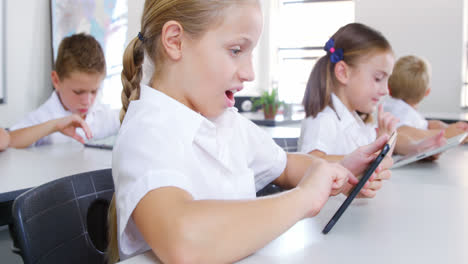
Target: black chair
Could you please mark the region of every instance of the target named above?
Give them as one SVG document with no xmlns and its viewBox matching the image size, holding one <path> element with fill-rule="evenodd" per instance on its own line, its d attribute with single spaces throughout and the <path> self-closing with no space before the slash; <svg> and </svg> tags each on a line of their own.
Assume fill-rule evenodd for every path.
<svg viewBox="0 0 468 264">
<path fill-rule="evenodd" d="M 298 144 L 298 138 L 273 138 L 274 141 L 287 152 L 297 152 Z M 270 183 L 271 184 L 266 185 L 263 189 L 259 190 L 256 194 L 257 197 L 275 194 L 276 193 L 282 192 L 283 190 L 282 188 L 274 184 Z"/>
<path fill-rule="evenodd" d="M 106 169 L 78 174 L 55 180 L 32 189 L 18 196 L 13 203 L 13 229 L 14 239 L 18 241 L 19 252 L 25 264 L 34 263 L 46 263 L 50 264 L 59 263 L 105 263 L 105 251 L 107 247 L 107 211 L 114 192 L 114 187 L 111 169 Z"/>
<path fill-rule="evenodd" d="M 287 152 L 297 152 L 298 148 L 298 138 L 273 138 L 273 139 L 277 145 L 278 144 L 281 147 Z"/>
</svg>

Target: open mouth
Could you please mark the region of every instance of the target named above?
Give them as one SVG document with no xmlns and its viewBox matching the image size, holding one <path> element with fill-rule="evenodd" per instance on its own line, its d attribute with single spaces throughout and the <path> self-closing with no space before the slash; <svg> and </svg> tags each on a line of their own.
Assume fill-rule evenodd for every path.
<svg viewBox="0 0 468 264">
<path fill-rule="evenodd" d="M 225 92 L 226 96 L 229 100 L 234 100 L 234 93 L 230 90 L 229 90 Z"/>
<path fill-rule="evenodd" d="M 227 90 L 225 91 L 225 95 L 226 103 L 227 107 L 233 107 L 235 103 L 235 99 L 234 94 L 239 91 L 243 89 L 241 88 L 232 88 L 234 89 Z"/>
<path fill-rule="evenodd" d="M 234 94 L 234 92 L 230 90 L 226 91 L 225 90 L 225 94 L 227 107 L 233 107 L 235 103 Z"/>
</svg>

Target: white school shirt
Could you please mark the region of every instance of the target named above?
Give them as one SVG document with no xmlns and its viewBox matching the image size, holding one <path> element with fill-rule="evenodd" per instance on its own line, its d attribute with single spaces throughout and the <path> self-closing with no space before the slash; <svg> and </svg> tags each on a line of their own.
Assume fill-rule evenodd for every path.
<svg viewBox="0 0 468 264">
<path fill-rule="evenodd" d="M 235 108 L 228 108 L 216 120 L 209 120 L 168 96 L 148 86 L 141 85 L 140 99 L 130 103 L 116 141 L 113 152 L 112 170 L 115 187 L 120 258 L 124 259 L 150 249 L 132 219 L 131 214 L 139 202 L 149 191 L 166 186 L 178 187 L 190 193 L 195 200 L 208 199 L 251 199 L 256 197 L 256 192 L 278 177 L 285 169 L 287 160 L 285 151 L 274 143 L 269 134 L 239 114 Z"/>
<path fill-rule="evenodd" d="M 315 117 L 309 116 L 302 121 L 300 138 L 298 143 L 300 152 L 304 153 L 308 153 L 314 150 L 318 150 L 330 155 L 346 155 L 357 149 L 358 147 L 372 143 L 376 138 L 375 126 L 365 124 L 355 111 L 351 113 L 335 94 L 331 94 L 331 98 L 335 111 L 329 105 Z"/>
<path fill-rule="evenodd" d="M 90 128 L 94 139 L 100 139 L 115 135 L 116 135 L 120 126 L 119 115 L 119 110 L 113 110 L 106 106 L 95 102 L 89 110 L 86 117 L 85 121 Z M 72 113 L 64 108 L 55 90 L 47 101 L 37 109 L 31 112 L 21 121 L 10 128 L 11 131 L 43 123 L 50 120 L 60 118 L 71 115 Z M 71 142 L 76 140 L 59 132 L 55 132 L 36 141 L 33 145 L 38 146 L 36 145 Z M 80 128 L 77 128 L 76 132 L 86 140 L 85 132 Z"/>
<path fill-rule="evenodd" d="M 419 129 L 428 130 L 428 121 L 415 109 L 404 101 L 400 99 L 395 98 L 388 96 L 383 102 L 383 107 L 385 112 L 389 112 L 399 119 L 399 124 L 398 122 L 397 127 L 403 126 L 407 126 L 414 127 Z"/>
</svg>

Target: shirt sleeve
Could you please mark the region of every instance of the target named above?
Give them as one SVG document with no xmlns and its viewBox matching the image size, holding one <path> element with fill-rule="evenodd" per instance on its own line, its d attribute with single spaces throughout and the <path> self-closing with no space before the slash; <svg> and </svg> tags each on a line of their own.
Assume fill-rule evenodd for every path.
<svg viewBox="0 0 468 264">
<path fill-rule="evenodd" d="M 192 194 L 192 189 L 191 182 L 188 176 L 179 171 L 173 164 L 179 164 L 183 159 L 183 148 L 184 142 L 174 142 L 174 140 L 168 140 L 163 131 L 155 131 L 155 129 L 149 129 L 141 130 L 140 126 L 130 125 L 126 131 L 122 131 L 118 138 L 114 147 L 112 165 L 116 194 L 116 200 L 118 216 L 118 229 L 120 248 L 121 252 L 126 255 L 138 252 L 147 247 L 145 242 L 131 217 L 133 211 L 141 199 L 150 191 L 162 187 L 172 186 L 183 189 Z"/>
<path fill-rule="evenodd" d="M 245 130 L 247 139 L 247 151 L 246 155 L 249 156 L 248 166 L 254 171 L 256 192 L 260 190 L 280 176 L 286 167 L 287 159 L 286 152 L 281 147 L 277 145 L 269 134 L 249 120 L 246 119 L 243 121 L 246 128 Z"/>
<path fill-rule="evenodd" d="M 100 105 L 96 107 L 98 108 L 96 116 L 96 120 L 93 121 L 92 130 L 93 128 L 93 136 L 97 139 L 106 138 L 111 136 L 115 136 L 117 134 L 120 127 L 120 122 L 119 115 L 120 109 L 112 109 L 107 105 Z"/>
<path fill-rule="evenodd" d="M 338 131 L 337 125 L 331 117 L 327 115 L 319 115 L 315 118 L 309 117 L 303 120 L 301 128 L 300 145 L 298 150 L 302 153 L 308 153 L 312 151 L 317 150 L 321 151 L 325 153 L 330 153 L 333 147 L 336 142 L 336 138 Z"/>
</svg>

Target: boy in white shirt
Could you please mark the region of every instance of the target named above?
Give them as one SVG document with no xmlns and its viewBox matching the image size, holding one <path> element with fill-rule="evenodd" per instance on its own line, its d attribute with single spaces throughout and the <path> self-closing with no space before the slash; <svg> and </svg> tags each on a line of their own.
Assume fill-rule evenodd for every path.
<svg viewBox="0 0 468 264">
<path fill-rule="evenodd" d="M 416 139 L 421 139 L 438 134 L 443 130 L 447 139 L 468 130 L 468 124 L 465 122 L 459 122 L 450 125 L 439 120 L 426 120 L 417 110 L 419 103 L 430 93 L 431 89 L 429 85 L 430 81 L 430 68 L 428 63 L 424 60 L 416 56 L 404 56 L 397 61 L 394 67 L 393 72 L 389 79 L 389 85 L 390 95 L 384 102 L 384 111 L 390 112 L 400 120 L 397 126 L 398 133 Z"/>
<path fill-rule="evenodd" d="M 64 38 L 60 44 L 54 70 L 50 73 L 55 90 L 47 101 L 37 109 L 29 114 L 21 121 L 12 127 L 10 132 L 11 138 L 10 146 L 18 148 L 27 147 L 33 144 L 36 145 L 68 142 L 76 139 L 84 144 L 84 137 L 104 138 L 116 134 L 119 128 L 118 110 L 112 110 L 106 106 L 94 103 L 99 87 L 106 74 L 106 65 L 103 51 L 100 45 L 92 36 L 81 33 Z"/>
</svg>

